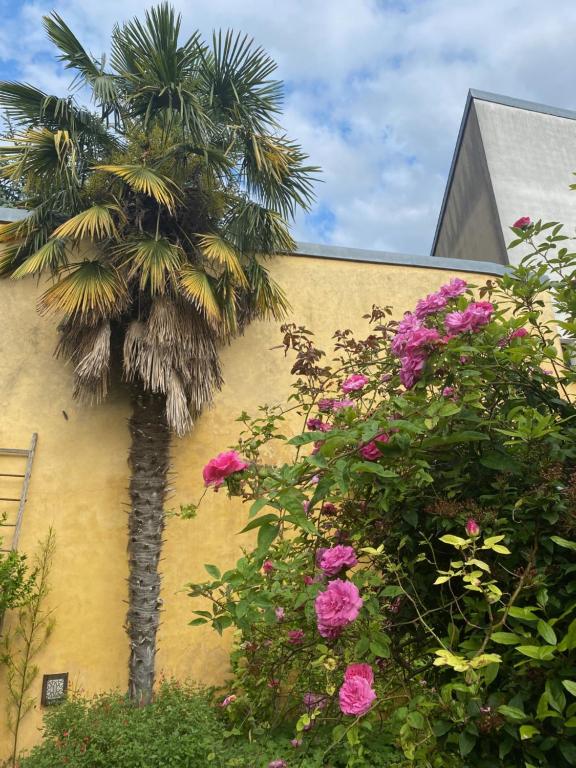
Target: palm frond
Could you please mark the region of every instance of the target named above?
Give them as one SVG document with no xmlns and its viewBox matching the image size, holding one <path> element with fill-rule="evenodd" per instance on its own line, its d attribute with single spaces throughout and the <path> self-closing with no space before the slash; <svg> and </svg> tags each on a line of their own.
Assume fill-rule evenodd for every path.
<svg viewBox="0 0 576 768">
<path fill-rule="evenodd" d="M 118 255 L 124 260 L 124 264 L 128 269 L 128 279 L 131 280 L 138 276 L 140 290 L 144 291 L 149 284 L 151 294 L 163 293 L 166 289 L 168 281 L 175 276 L 183 261 L 183 254 L 181 248 L 164 238 L 157 239 L 149 237 L 136 240 L 123 245 L 117 249 Z"/>
<path fill-rule="evenodd" d="M 268 271 L 257 259 L 252 259 L 246 270 L 250 287 L 249 292 L 249 304 L 252 315 L 261 319 L 268 319 L 272 318 L 278 321 L 284 320 L 292 308 L 285 293 L 278 283 L 271 277 Z"/>
<path fill-rule="evenodd" d="M 107 204 L 105 205 L 94 205 L 67 220 L 54 230 L 53 237 L 81 239 L 87 237 L 93 240 L 112 238 L 116 237 L 117 233 L 113 213 L 120 215 L 122 211 L 115 205 Z"/>
<path fill-rule="evenodd" d="M 239 312 L 241 306 L 238 297 L 246 293 L 247 287 L 241 290 L 228 273 L 223 273 L 216 282 L 215 289 L 215 294 L 220 308 L 221 318 L 218 327 L 219 338 L 223 341 L 229 343 L 233 337 L 237 336 L 242 329 L 242 319 Z"/>
<path fill-rule="evenodd" d="M 268 207 L 278 211 L 286 218 L 294 217 L 297 206 L 307 211 L 314 199 L 313 186 L 315 179 L 314 174 L 319 173 L 320 168 L 304 164 L 308 157 L 302 150 L 300 146 L 283 137 L 276 137 L 265 134 L 246 134 L 241 172 L 245 183 L 247 192 Z"/>
<path fill-rule="evenodd" d="M 27 250 L 25 246 L 21 243 L 8 243 L 0 245 L 0 277 L 11 275 L 21 262 L 22 258 L 26 256 Z"/>
<path fill-rule="evenodd" d="M 34 228 L 31 215 L 22 219 L 15 221 L 0 224 L 0 243 L 9 243 L 26 237 L 32 230 Z"/>
<path fill-rule="evenodd" d="M 39 274 L 47 270 L 52 273 L 56 273 L 60 269 L 68 264 L 67 252 L 68 242 L 65 238 L 55 238 L 50 240 L 39 249 L 26 258 L 24 262 L 13 272 L 12 277 L 16 279 L 22 278 L 34 274 Z"/>
<path fill-rule="evenodd" d="M 104 116 L 118 110 L 118 100 L 117 79 L 113 74 L 104 72 L 103 63 L 96 60 L 87 52 L 68 26 L 57 12 L 53 11 L 50 15 L 43 17 L 43 25 L 49 38 L 56 46 L 60 52 L 57 58 L 64 63 L 66 68 L 76 70 L 79 83 L 90 85 L 94 101 L 100 104 Z"/>
<path fill-rule="evenodd" d="M 52 131 L 46 128 L 32 128 L 22 135 L 16 135 L 12 140 L 12 145 L 0 145 L 0 160 L 3 164 L 2 173 L 4 177 L 17 180 L 29 176 L 33 178 L 49 176 L 54 183 L 54 176 L 63 176 L 68 183 L 73 185 L 77 184 L 75 170 L 76 146 L 69 132 L 64 130 Z"/>
<path fill-rule="evenodd" d="M 220 320 L 220 311 L 216 297 L 213 290 L 209 276 L 202 270 L 188 264 L 180 270 L 179 277 L 179 284 L 181 292 L 187 299 L 191 300 L 200 312 L 209 320 L 213 322 Z"/>
<path fill-rule="evenodd" d="M 296 242 L 291 237 L 287 224 L 279 213 L 255 202 L 250 200 L 239 198 L 231 208 L 222 227 L 222 235 L 240 252 L 244 254 L 255 254 L 268 255 L 285 252 L 293 252 L 296 247 Z"/>
<path fill-rule="evenodd" d="M 238 254 L 233 246 L 218 234 L 206 234 L 197 236 L 199 246 L 202 253 L 205 258 L 216 263 L 221 266 L 233 276 L 237 283 L 243 286 L 247 286 L 247 281 Z"/>
<path fill-rule="evenodd" d="M 85 81 L 89 82 L 100 75 L 103 70 L 85 50 L 79 41 L 56 11 L 52 11 L 50 15 L 43 17 L 43 25 L 49 39 L 56 45 L 60 52 L 57 58 L 64 63 L 66 68 L 77 70 Z"/>
<path fill-rule="evenodd" d="M 95 261 L 87 260 L 73 267 L 40 297 L 38 309 L 42 312 L 62 312 L 67 316 L 86 321 L 92 318 L 104 318 L 118 315 L 128 299 L 126 286 L 117 270 L 111 266 Z"/>
<path fill-rule="evenodd" d="M 177 185 L 170 179 L 159 174 L 148 166 L 131 164 L 133 165 L 96 165 L 94 170 L 110 173 L 120 178 L 136 192 L 141 193 L 153 198 L 159 203 L 173 209 L 179 191 Z"/>
<path fill-rule="evenodd" d="M 146 12 L 144 23 L 136 18 L 121 27 L 116 27 L 113 32 L 111 63 L 124 84 L 124 90 L 133 116 L 143 120 L 145 128 L 160 115 L 177 115 L 190 134 L 201 143 L 207 136 L 207 129 L 209 125 L 196 89 L 193 84 L 197 76 L 198 61 L 202 51 L 199 32 L 195 33 L 181 44 L 180 40 L 181 18 L 168 3 L 162 3 Z"/>
<path fill-rule="evenodd" d="M 82 139 L 89 154 L 95 157 L 98 151 L 116 149 L 119 145 L 118 139 L 108 130 L 106 124 L 98 117 L 87 110 L 79 107 L 71 96 L 61 98 L 44 92 L 30 84 L 6 81 L 0 81 L 0 104 L 10 121 L 16 125 L 28 128 L 36 128 L 41 126 L 53 131 L 60 130 L 69 130 Z"/>
<path fill-rule="evenodd" d="M 254 47 L 253 41 L 249 37 L 229 31 L 223 36 L 221 32 L 213 35 L 212 51 L 203 54 L 200 76 L 205 88 L 214 122 L 224 121 L 261 131 L 266 126 L 275 125 L 275 115 L 280 111 L 283 95 L 281 82 L 270 79 L 277 66 L 261 47 Z"/>
</svg>

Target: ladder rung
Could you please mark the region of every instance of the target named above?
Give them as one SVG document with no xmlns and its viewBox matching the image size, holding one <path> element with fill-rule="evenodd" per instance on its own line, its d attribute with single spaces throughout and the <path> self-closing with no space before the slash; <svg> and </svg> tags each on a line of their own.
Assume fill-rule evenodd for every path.
<svg viewBox="0 0 576 768">
<path fill-rule="evenodd" d="M 0 497 L 0 501 L 5 501 L 18 502 L 20 501 L 20 497 L 16 498 L 8 497 Z"/>
<path fill-rule="evenodd" d="M 25 474 L 5 473 L 0 473 L 1 478 L 2 477 L 6 477 L 23 478 L 25 477 Z"/>
<path fill-rule="evenodd" d="M 4 448 L 0 448 L 0 454 L 13 455 L 24 456 L 28 456 L 29 451 L 25 449 L 16 449 Z"/>
<path fill-rule="evenodd" d="M 1 523 L 0 525 L 0 529 L 4 527 L 15 527 L 16 525 L 16 523 L 11 524 L 7 523 Z"/>
</svg>

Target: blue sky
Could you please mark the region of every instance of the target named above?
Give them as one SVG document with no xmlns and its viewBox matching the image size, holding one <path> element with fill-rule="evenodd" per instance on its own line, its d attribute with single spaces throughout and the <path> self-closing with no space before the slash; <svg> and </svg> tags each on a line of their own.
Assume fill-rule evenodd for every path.
<svg viewBox="0 0 576 768">
<path fill-rule="evenodd" d="M 296 220 L 295 235 L 300 240 L 420 254 L 428 254 L 468 89 L 475 88 L 567 108 L 576 108 L 576 47 L 576 1 L 508 0 L 281 0 L 173 0 L 183 14 L 185 32 L 198 28 L 208 36 L 215 27 L 232 28 L 247 32 L 275 58 L 287 89 L 284 124 L 289 134 L 299 140 L 324 171 L 313 212 Z M 41 16 L 55 8 L 94 55 L 105 51 L 113 23 L 142 13 L 142 0 L 75 0 L 16 2 L 0 0 L 3 23 L 0 29 L 0 78 L 26 80 L 55 93 L 64 93 L 70 78 L 58 65 L 41 29 Z"/>
</svg>

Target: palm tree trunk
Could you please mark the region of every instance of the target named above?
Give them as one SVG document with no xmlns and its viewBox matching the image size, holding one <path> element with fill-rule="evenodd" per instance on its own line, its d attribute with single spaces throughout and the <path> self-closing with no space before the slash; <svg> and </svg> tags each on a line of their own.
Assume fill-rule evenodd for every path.
<svg viewBox="0 0 576 768">
<path fill-rule="evenodd" d="M 156 637 L 159 624 L 160 602 L 160 576 L 158 568 L 163 540 L 164 518 L 164 504 L 167 488 L 170 434 L 167 422 L 164 396 L 147 392 L 137 387 L 132 395 L 132 416 L 130 422 L 131 443 L 130 458 L 131 473 L 130 488 L 131 507 L 129 519 L 129 607 L 127 617 L 127 631 L 130 643 L 129 682 L 129 696 L 140 706 L 150 702 L 153 690 L 155 671 Z"/>
</svg>

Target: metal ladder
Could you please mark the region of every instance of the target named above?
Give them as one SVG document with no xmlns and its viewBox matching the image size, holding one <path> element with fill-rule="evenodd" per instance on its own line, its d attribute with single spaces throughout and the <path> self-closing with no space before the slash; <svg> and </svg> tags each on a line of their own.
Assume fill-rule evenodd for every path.
<svg viewBox="0 0 576 768">
<path fill-rule="evenodd" d="M 8 522 L 4 522 L 0 527 L 0 535 L 3 528 L 13 528 L 12 539 L 9 548 L 1 547 L 0 552 L 9 552 L 17 549 L 21 530 L 35 452 L 37 440 L 37 433 L 32 433 L 30 447 L 26 449 L 0 448 L 0 462 L 3 457 L 21 458 L 26 459 L 24 472 L 8 472 L 0 471 L 0 478 L 7 478 L 22 479 L 22 483 L 19 496 L 0 496 L 1 507 L 0 512 L 5 511 L 8 515 Z M 5 503 L 11 504 L 18 503 L 16 514 L 9 515 L 10 510 L 3 509 Z M 1 481 L 0 492 L 2 487 L 6 487 L 6 481 Z M 3 461 L 0 465 L 0 470 L 3 469 Z"/>
</svg>

